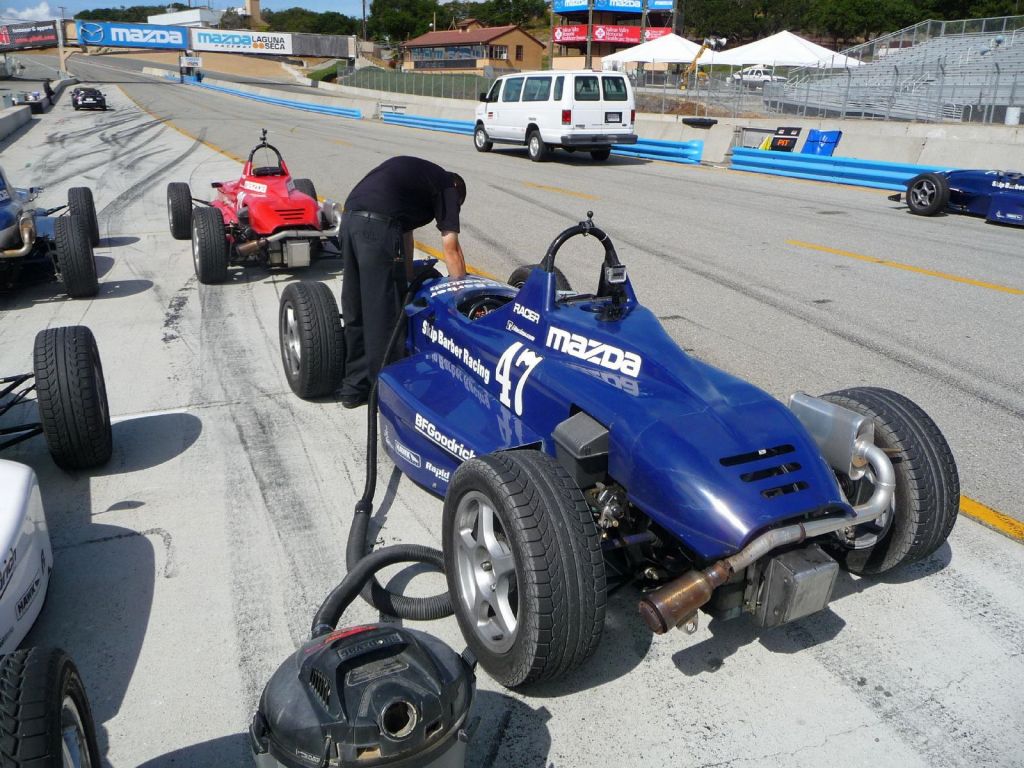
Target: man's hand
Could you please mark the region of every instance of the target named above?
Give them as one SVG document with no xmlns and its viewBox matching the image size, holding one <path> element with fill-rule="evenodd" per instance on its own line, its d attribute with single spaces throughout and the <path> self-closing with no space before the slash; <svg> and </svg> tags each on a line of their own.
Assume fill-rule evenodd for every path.
<svg viewBox="0 0 1024 768">
<path fill-rule="evenodd" d="M 467 272 L 464 255 L 459 242 L 458 232 L 442 232 L 442 249 L 450 281 L 464 278 Z"/>
</svg>

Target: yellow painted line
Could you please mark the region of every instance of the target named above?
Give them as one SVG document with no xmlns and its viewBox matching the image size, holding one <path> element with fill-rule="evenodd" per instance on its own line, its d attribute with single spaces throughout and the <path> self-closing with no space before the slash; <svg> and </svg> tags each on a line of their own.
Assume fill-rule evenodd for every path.
<svg viewBox="0 0 1024 768">
<path fill-rule="evenodd" d="M 119 90 L 141 110 L 157 121 L 176 131 L 182 135 L 192 140 L 197 141 L 209 148 L 239 163 L 244 163 L 245 159 L 240 157 L 235 154 L 197 136 L 173 123 L 170 119 L 161 117 L 152 112 L 132 97 L 118 85 Z"/>
<path fill-rule="evenodd" d="M 569 190 L 557 187 L 524 181 L 523 185 L 530 188 L 551 192 L 581 199 L 592 200 L 600 200 L 597 196 L 586 193 Z"/>
<path fill-rule="evenodd" d="M 332 139 L 331 142 L 338 145 L 343 146 L 350 147 L 354 145 L 350 144 L 352 143 L 345 140 L 337 139 Z"/>
<path fill-rule="evenodd" d="M 965 496 L 960 497 L 960 512 L 966 516 L 1017 541 L 1024 542 L 1024 523 L 1001 513 Z"/>
<path fill-rule="evenodd" d="M 795 240 L 785 240 L 787 244 L 803 248 L 841 256 L 905 271 L 1005 293 L 1013 295 L 1024 295 L 1024 289 L 1015 288 L 943 272 L 926 269 L 906 264 L 829 247 Z"/>
<path fill-rule="evenodd" d="M 435 248 L 419 241 L 414 241 L 414 247 L 432 257 L 444 262 L 445 258 L 442 252 Z M 499 278 L 489 272 L 479 269 L 467 264 L 467 272 L 501 282 Z"/>
</svg>

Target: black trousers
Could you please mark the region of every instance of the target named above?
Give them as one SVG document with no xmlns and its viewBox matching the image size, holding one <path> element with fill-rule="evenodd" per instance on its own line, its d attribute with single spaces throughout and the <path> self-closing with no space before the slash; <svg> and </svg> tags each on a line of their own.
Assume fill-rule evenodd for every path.
<svg viewBox="0 0 1024 768">
<path fill-rule="evenodd" d="M 403 234 L 398 224 L 345 213 L 339 237 L 343 262 L 343 279 L 341 300 L 346 350 L 345 374 L 340 393 L 344 397 L 366 395 L 385 361 L 386 345 L 401 311 L 401 304 L 406 288 L 405 266 L 403 256 Z"/>
</svg>

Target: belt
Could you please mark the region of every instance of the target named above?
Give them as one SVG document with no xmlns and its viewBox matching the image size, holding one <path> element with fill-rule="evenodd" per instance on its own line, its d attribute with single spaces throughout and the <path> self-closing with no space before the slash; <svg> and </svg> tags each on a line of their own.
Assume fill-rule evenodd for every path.
<svg viewBox="0 0 1024 768">
<path fill-rule="evenodd" d="M 395 218 L 368 211 L 358 210 L 360 211 L 345 211 L 344 213 L 349 215 L 358 216 L 368 219 L 378 221 L 388 224 L 398 221 Z"/>
</svg>

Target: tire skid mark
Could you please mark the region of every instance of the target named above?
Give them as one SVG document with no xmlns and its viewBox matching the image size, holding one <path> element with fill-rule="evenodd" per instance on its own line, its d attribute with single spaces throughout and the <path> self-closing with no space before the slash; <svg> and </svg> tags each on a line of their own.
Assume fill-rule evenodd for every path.
<svg viewBox="0 0 1024 768">
<path fill-rule="evenodd" d="M 173 538 L 170 532 L 163 528 L 156 527 L 139 531 L 130 531 L 122 534 L 118 534 L 58 545 L 53 546 L 54 551 L 73 549 L 85 546 L 138 537 L 146 537 L 155 536 L 160 538 L 163 544 L 165 553 L 165 560 L 163 570 L 163 577 L 168 579 L 173 578 L 177 575 Z"/>
</svg>

